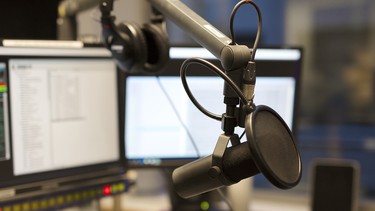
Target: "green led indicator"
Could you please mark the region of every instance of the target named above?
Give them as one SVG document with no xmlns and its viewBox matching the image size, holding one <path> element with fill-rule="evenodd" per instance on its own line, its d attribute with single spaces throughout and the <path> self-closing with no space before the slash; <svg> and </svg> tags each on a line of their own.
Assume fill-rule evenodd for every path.
<svg viewBox="0 0 375 211">
<path fill-rule="evenodd" d="M 0 84 L 0 93 L 8 92 L 7 91 L 7 86 L 3 86 L 5 85 L 1 86 Z"/>
<path fill-rule="evenodd" d="M 200 203 L 200 206 L 201 210 L 207 211 L 208 210 L 210 206 L 209 202 L 205 201 L 204 201 Z"/>
</svg>

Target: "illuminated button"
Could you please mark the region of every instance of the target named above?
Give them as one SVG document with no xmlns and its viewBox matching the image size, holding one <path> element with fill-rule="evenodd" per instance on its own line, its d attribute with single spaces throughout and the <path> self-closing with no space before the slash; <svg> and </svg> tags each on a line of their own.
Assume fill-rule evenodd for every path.
<svg viewBox="0 0 375 211">
<path fill-rule="evenodd" d="M 94 190 L 90 190 L 90 197 L 95 197 L 96 195 L 96 191 Z"/>
<path fill-rule="evenodd" d="M 7 91 L 7 86 L 3 83 L 1 83 L 0 86 L 0 93 L 3 93 Z M 1 211 L 1 207 L 0 210 Z"/>
<path fill-rule="evenodd" d="M 13 205 L 13 211 L 21 211 L 21 205 L 20 204 L 17 204 Z"/>
<path fill-rule="evenodd" d="M 27 202 L 26 202 L 22 204 L 22 210 L 25 211 L 30 211 L 30 204 Z"/>
<path fill-rule="evenodd" d="M 107 186 L 104 186 L 102 191 L 103 195 L 110 195 L 112 193 L 111 188 L 109 185 L 105 185 Z"/>
<path fill-rule="evenodd" d="M 81 197 L 80 193 L 76 192 L 74 195 L 74 199 L 75 201 L 79 201 L 81 198 Z"/>
<path fill-rule="evenodd" d="M 56 205 L 56 198 L 50 198 L 48 201 L 48 206 L 51 206 L 52 207 Z"/>
<path fill-rule="evenodd" d="M 47 208 L 48 204 L 48 201 L 46 199 L 42 199 L 44 200 L 41 200 L 40 205 L 41 208 L 43 209 Z"/>
<path fill-rule="evenodd" d="M 68 194 L 67 196 L 66 194 L 66 201 L 67 203 L 71 203 L 73 200 L 73 195 L 72 194 Z"/>
<path fill-rule="evenodd" d="M 118 189 L 117 187 L 119 187 L 115 184 L 112 184 L 111 187 L 112 193 L 117 193 Z"/>
<path fill-rule="evenodd" d="M 37 201 L 33 201 L 31 204 L 31 209 L 34 210 L 38 210 L 39 209 L 39 205 Z"/>
<path fill-rule="evenodd" d="M 83 195 L 83 199 L 85 200 L 89 198 L 90 196 L 90 195 L 89 191 L 84 191 L 82 195 Z"/>
<path fill-rule="evenodd" d="M 60 205 L 64 203 L 64 197 L 62 196 L 58 196 L 57 200 L 57 204 Z"/>
<path fill-rule="evenodd" d="M 118 188 L 120 192 L 123 192 L 125 189 L 125 184 L 123 183 L 119 183 Z"/>
<path fill-rule="evenodd" d="M 205 201 L 204 201 L 200 203 L 200 206 L 201 210 L 205 211 L 209 209 L 210 207 L 210 206 L 209 202 Z"/>
</svg>

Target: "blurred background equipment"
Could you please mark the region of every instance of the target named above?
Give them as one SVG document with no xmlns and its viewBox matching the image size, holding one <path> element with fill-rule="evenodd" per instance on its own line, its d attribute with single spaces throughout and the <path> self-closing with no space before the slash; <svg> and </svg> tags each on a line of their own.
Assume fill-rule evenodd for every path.
<svg viewBox="0 0 375 211">
<path fill-rule="evenodd" d="M 333 210 L 350 211 L 355 211 L 359 210 L 358 202 L 359 194 L 359 189 L 360 167 L 358 163 L 353 160 L 333 159 L 329 159 L 319 159 L 315 160 L 311 168 L 311 197 L 312 211 L 329 211 Z"/>
<path fill-rule="evenodd" d="M 55 40 L 58 38 L 57 33 L 57 22 L 56 22 L 58 15 L 57 9 L 58 9 L 58 0 L 41 0 L 37 2 L 33 1 L 22 0 L 20 1 L 4 1 L 1 6 L 0 11 L 0 38 L 7 39 L 36 39 Z"/>
</svg>

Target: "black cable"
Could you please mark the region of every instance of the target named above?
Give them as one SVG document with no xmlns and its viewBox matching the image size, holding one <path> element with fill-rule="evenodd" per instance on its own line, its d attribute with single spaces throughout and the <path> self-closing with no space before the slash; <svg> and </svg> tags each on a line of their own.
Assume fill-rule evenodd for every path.
<svg viewBox="0 0 375 211">
<path fill-rule="evenodd" d="M 196 99 L 191 92 L 187 82 L 186 75 L 186 71 L 188 67 L 191 63 L 188 60 L 190 59 L 186 60 L 185 60 L 181 67 L 180 72 L 182 83 L 186 93 L 194 105 L 203 113 L 207 116 L 211 118 L 216 120 L 221 121 L 221 115 L 215 114 L 209 111 L 202 106 Z M 193 59 L 192 57 L 191 59 Z"/>
<path fill-rule="evenodd" d="M 159 76 L 156 76 L 158 84 L 169 103 L 172 108 L 180 123 L 183 127 L 189 138 L 196 152 L 198 158 L 199 157 L 201 156 L 199 150 L 195 141 L 193 137 L 185 123 L 183 121 L 180 115 L 179 114 L 177 109 L 172 100 L 168 94 L 166 90 L 162 84 Z"/>
<path fill-rule="evenodd" d="M 245 134 L 246 130 L 245 129 L 241 135 L 240 135 L 239 139 L 241 140 Z"/>
<path fill-rule="evenodd" d="M 247 105 L 251 103 L 246 98 L 243 93 L 233 81 L 221 70 L 211 63 L 203 59 L 199 58 L 192 58 L 185 60 L 181 67 L 180 72 L 182 82 L 185 90 L 190 99 L 197 108 L 203 113 L 209 117 L 219 121 L 221 121 L 221 116 L 213 113 L 204 108 L 196 99 L 190 90 L 188 84 L 186 80 L 186 72 L 189 65 L 195 63 L 200 64 L 204 66 L 212 71 L 224 79 L 225 81 L 239 97 L 243 104 Z M 256 38 L 254 42 L 253 49 L 251 55 L 250 61 L 254 61 L 257 48 L 258 48 L 259 41 L 262 30 L 262 19 L 261 12 L 257 4 L 250 0 L 243 0 L 237 3 L 232 11 L 230 19 L 230 31 L 232 38 L 231 44 L 233 45 L 235 44 L 235 40 L 233 26 L 234 17 L 238 9 L 244 4 L 251 4 L 256 10 L 258 17 L 258 28 Z"/>
<path fill-rule="evenodd" d="M 262 17 L 261 12 L 257 4 L 250 0 L 243 0 L 238 3 L 237 3 L 232 11 L 230 19 L 230 31 L 232 39 L 231 45 L 232 45 L 236 44 L 234 34 L 233 26 L 234 16 L 241 5 L 246 4 L 251 4 L 256 10 L 258 17 L 258 26 L 256 38 L 254 42 L 253 48 L 251 56 L 251 61 L 254 62 L 256 51 L 258 47 L 259 42 L 261 33 L 262 33 Z"/>
<path fill-rule="evenodd" d="M 188 68 L 191 64 L 199 64 L 204 66 L 225 80 L 225 81 L 233 90 L 239 97 L 242 102 L 247 106 L 248 102 L 246 98 L 238 86 L 234 83 L 232 79 L 224 73 L 224 72 L 208 61 L 200 58 L 191 58 L 186 60 L 185 60 L 182 65 L 180 70 L 180 74 L 183 86 L 188 96 L 195 106 L 203 113 L 209 117 L 219 121 L 221 121 L 221 115 L 217 115 L 209 111 L 202 106 L 196 99 L 190 90 L 190 89 L 187 82 L 186 76 L 186 72 Z"/>
</svg>

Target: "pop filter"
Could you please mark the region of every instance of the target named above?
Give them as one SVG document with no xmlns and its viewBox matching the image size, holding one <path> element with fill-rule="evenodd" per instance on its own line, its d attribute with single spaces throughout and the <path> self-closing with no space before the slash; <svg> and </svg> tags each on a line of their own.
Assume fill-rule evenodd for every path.
<svg viewBox="0 0 375 211">
<path fill-rule="evenodd" d="M 300 155 L 293 136 L 288 126 L 278 114 L 272 109 L 266 106 L 262 105 L 257 107 L 255 111 L 247 115 L 245 122 L 245 128 L 248 146 L 255 164 L 262 174 L 274 185 L 280 188 L 285 189 L 291 188 L 298 184 L 301 177 L 301 172 L 302 168 Z"/>
<path fill-rule="evenodd" d="M 222 149 L 228 144 L 229 138 L 224 141 L 221 135 L 215 148 L 213 155 L 208 156 L 187 164 L 176 169 L 173 173 L 172 178 L 176 192 L 183 198 L 188 198 L 225 186 L 231 185 L 238 182 L 243 179 L 253 176 L 261 172 L 272 184 L 281 189 L 288 189 L 297 185 L 301 177 L 301 161 L 299 152 L 296 146 L 294 137 L 287 125 L 279 115 L 272 109 L 266 106 L 257 106 L 255 110 L 246 116 L 245 127 L 247 141 L 238 145 Z"/>
</svg>

